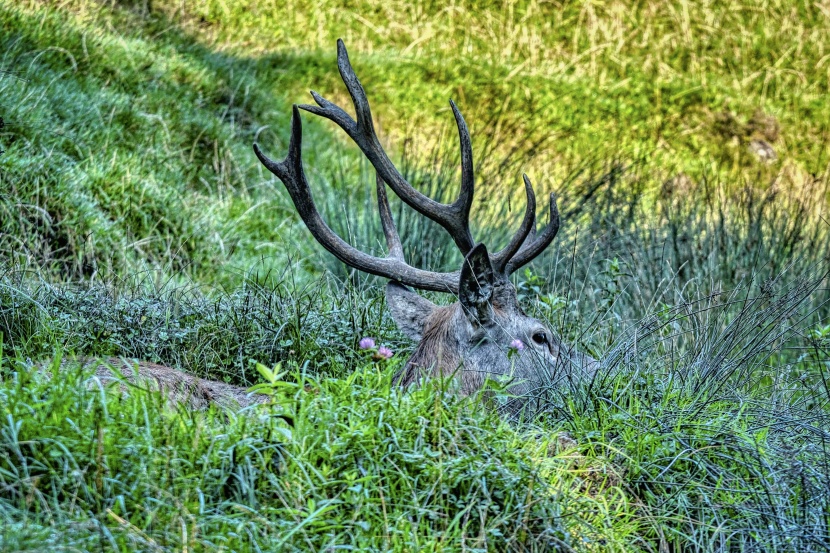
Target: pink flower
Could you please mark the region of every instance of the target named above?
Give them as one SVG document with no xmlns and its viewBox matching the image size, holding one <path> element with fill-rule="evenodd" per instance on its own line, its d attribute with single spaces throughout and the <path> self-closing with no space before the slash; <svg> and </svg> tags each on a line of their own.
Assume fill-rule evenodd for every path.
<svg viewBox="0 0 830 553">
<path fill-rule="evenodd" d="M 370 349 L 375 347 L 375 342 L 373 338 L 369 337 L 365 337 L 360 340 L 358 345 L 360 349 Z"/>
<path fill-rule="evenodd" d="M 510 344 L 510 348 L 520 351 L 524 349 L 524 344 L 521 340 L 517 339 L 514 339 Z"/>
<path fill-rule="evenodd" d="M 387 359 L 391 358 L 393 356 L 393 352 L 388 348 L 384 346 L 383 346 L 378 349 L 377 355 L 381 357 Z"/>
</svg>

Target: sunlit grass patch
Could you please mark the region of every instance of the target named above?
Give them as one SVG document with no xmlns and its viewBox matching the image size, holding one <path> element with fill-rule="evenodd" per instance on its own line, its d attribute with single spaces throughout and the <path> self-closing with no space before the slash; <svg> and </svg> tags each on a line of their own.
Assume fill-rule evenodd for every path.
<svg viewBox="0 0 830 553">
<path fill-rule="evenodd" d="M 317 379 L 299 375 L 275 388 L 274 404 L 233 414 L 215 409 L 199 413 L 171 409 L 159 395 L 135 390 L 125 397 L 116 388 L 102 389 L 83 370 L 70 368 L 51 379 L 32 373 L 21 363 L 5 358 L 1 390 L 3 410 L 0 508 L 5 524 L 4 546 L 25 548 L 49 543 L 48 527 L 62 529 L 61 546 L 92 547 L 220 547 L 242 550 L 264 549 L 315 550 L 337 545 L 376 550 L 454 550 L 462 546 L 490 550 L 546 550 L 563 548 L 625 550 L 639 527 L 634 509 L 617 481 L 585 483 L 586 460 L 575 461 L 572 452 L 556 453 L 557 432 L 516 430 L 493 414 L 435 385 L 407 393 L 390 386 L 390 372 L 370 363 L 344 379 Z"/>
<path fill-rule="evenodd" d="M 0 84 L 5 101 L 0 179 L 16 194 L 0 197 L 1 223 L 16 261 L 32 260 L 67 279 L 151 268 L 192 275 L 199 283 L 238 284 L 235 274 L 217 267 L 246 267 L 262 257 L 275 269 L 286 261 L 283 246 L 302 232 L 279 184 L 261 169 L 249 150 L 255 140 L 275 156 L 285 151 L 290 103 L 308 101 L 308 88 L 338 101 L 348 101 L 334 63 L 334 39 L 345 38 L 393 157 L 424 164 L 443 137 L 453 142 L 447 99 L 455 98 L 471 126 L 482 188 L 475 209 L 487 214 L 482 228 L 493 228 L 493 205 L 509 194 L 520 202 L 519 174 L 528 172 L 541 194 L 554 190 L 567 200 L 567 184 L 589 164 L 616 159 L 621 165 L 644 164 L 645 187 L 653 191 L 678 174 L 762 188 L 789 172 L 802 181 L 826 171 L 828 123 L 827 15 L 817 6 L 693 4 L 682 10 L 662 3 L 593 5 L 496 2 L 439 7 L 425 4 L 378 3 L 338 4 L 204 2 L 193 6 L 170 2 L 100 4 L 78 1 L 55 7 L 29 2 L 3 5 L 0 15 L 5 32 Z M 362 185 L 357 154 L 327 125 L 306 117 L 306 160 L 320 205 L 337 207 Z"/>
</svg>

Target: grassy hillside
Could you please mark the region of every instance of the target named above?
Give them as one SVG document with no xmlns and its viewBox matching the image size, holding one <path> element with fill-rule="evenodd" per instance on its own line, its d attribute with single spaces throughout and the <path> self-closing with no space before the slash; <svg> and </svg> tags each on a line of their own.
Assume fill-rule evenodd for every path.
<svg viewBox="0 0 830 553">
<path fill-rule="evenodd" d="M 502 219 L 517 221 L 519 209 L 503 214 L 493 199 L 507 193 L 521 206 L 519 173 L 526 170 L 542 191 L 555 190 L 566 204 L 574 200 L 568 183 L 588 167 L 613 160 L 642 167 L 637 177 L 651 191 L 676 174 L 765 189 L 772 183 L 799 188 L 827 172 L 830 66 L 825 38 L 830 32 L 830 18 L 820 4 L 693 5 L 677 10 L 660 2 L 595 6 L 503 3 L 443 6 L 405 3 L 316 4 L 221 2 L 182 3 L 157 1 L 149 4 L 70 2 L 56 8 L 37 2 L 5 2 L 0 9 L 2 30 L 3 162 L 3 250 L 71 279 L 97 272 L 108 278 L 127 269 L 153 268 L 176 274 L 187 273 L 202 283 L 234 283 L 261 258 L 267 267 L 283 267 L 288 244 L 305 243 L 280 184 L 262 170 L 249 149 L 255 139 L 276 157 L 285 152 L 290 103 L 309 101 L 309 87 L 343 103 L 348 101 L 334 63 L 334 39 L 344 37 L 393 155 L 419 163 L 438 147 L 455 149 L 447 100 L 455 98 L 472 126 L 482 189 L 475 211 L 483 237 Z M 310 116 L 306 118 L 306 159 L 322 204 L 331 206 L 333 219 L 343 219 L 343 198 L 366 185 L 358 172 L 361 159 L 340 133 Z M 753 141 L 764 141 L 778 158 L 768 165 L 750 151 Z M 456 162 L 454 153 L 439 169 L 453 176 Z M 354 222 L 364 218 L 359 202 L 347 210 Z M 301 246 L 300 260 L 318 250 Z M 323 264 L 318 257 L 306 265 L 313 271 Z"/>
<path fill-rule="evenodd" d="M 709 3 L 619 2 L 286 2 L 134 0 L 0 1 L 0 550 L 239 551 L 375 550 L 380 551 L 812 551 L 830 545 L 830 393 L 829 228 L 830 162 L 830 7 L 826 2 Z M 554 245 L 515 280 L 523 306 L 570 342 L 604 360 L 596 381 L 543 391 L 537 411 L 507 422 L 495 412 L 505 393 L 496 386 L 482 397 L 458 398 L 452 381 L 405 393 L 390 382 L 411 348 L 386 313 L 379 280 L 351 274 L 313 242 L 281 185 L 252 155 L 253 141 L 276 159 L 286 152 L 291 103 L 309 102 L 308 88 L 349 107 L 335 64 L 335 39 L 344 38 L 388 150 L 412 182 L 436 198 L 452 199 L 458 187 L 458 154 L 448 99 L 456 100 L 472 130 L 478 177 L 473 231 L 495 248 L 517 224 L 524 206 L 519 175 L 528 172 L 540 198 L 557 191 L 564 226 Z M 318 204 L 333 228 L 366 251 L 383 252 L 372 193 L 373 171 L 340 131 L 306 113 L 303 154 Z M 231 384 L 254 385 L 272 375 L 273 404 L 237 414 L 219 410 L 197 413 L 165 404 L 152 392 L 101 387 L 70 360 L 75 356 L 123 356 L 159 362 Z M 459 256 L 442 232 L 394 203 L 409 260 L 423 267 L 457 268 Z M 389 362 L 374 360 L 356 344 L 371 335 L 397 353 Z M 32 369 L 45 362 L 59 378 Z"/>
</svg>

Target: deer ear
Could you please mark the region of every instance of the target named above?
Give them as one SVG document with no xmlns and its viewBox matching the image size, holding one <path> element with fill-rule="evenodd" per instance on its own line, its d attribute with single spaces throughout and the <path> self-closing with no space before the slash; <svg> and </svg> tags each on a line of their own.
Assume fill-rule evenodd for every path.
<svg viewBox="0 0 830 553">
<path fill-rule="evenodd" d="M 394 281 L 390 281 L 386 288 L 386 299 L 392 316 L 399 329 L 410 338 L 415 341 L 421 340 L 425 323 L 437 306 L 410 289 Z"/>
<path fill-rule="evenodd" d="M 495 285 L 495 274 L 485 245 L 481 242 L 467 254 L 462 266 L 459 285 L 459 300 L 469 321 L 476 328 L 491 323 L 494 317 L 492 305 L 492 301 Z"/>
</svg>

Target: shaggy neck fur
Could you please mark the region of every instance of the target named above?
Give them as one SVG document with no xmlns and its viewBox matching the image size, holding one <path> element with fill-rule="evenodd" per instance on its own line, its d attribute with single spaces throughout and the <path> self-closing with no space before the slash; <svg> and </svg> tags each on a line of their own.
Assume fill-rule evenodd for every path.
<svg viewBox="0 0 830 553">
<path fill-rule="evenodd" d="M 395 380 L 404 386 L 417 382 L 420 377 L 428 376 L 451 375 L 458 367 L 461 361 L 456 353 L 460 351 L 459 342 L 459 337 L 453 328 L 466 328 L 467 322 L 464 317 L 459 304 L 452 305 L 435 309 L 425 323 L 422 337 L 416 349 L 402 370 L 396 375 Z"/>
</svg>

